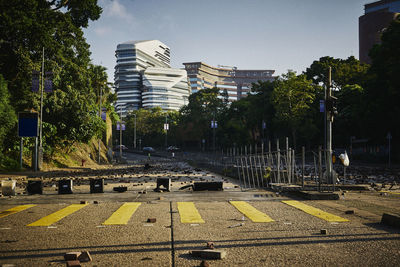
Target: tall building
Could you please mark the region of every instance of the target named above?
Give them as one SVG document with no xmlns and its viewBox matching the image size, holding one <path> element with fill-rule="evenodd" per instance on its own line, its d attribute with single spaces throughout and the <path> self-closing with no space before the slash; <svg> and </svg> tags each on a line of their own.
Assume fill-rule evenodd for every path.
<svg viewBox="0 0 400 267">
<path fill-rule="evenodd" d="M 122 112 L 122 116 L 125 117 L 128 111 L 136 110 L 140 108 L 150 108 L 158 106 L 165 110 L 178 110 L 184 103 L 190 93 L 190 89 L 187 82 L 186 73 L 184 70 L 174 69 L 170 67 L 170 48 L 158 40 L 148 40 L 144 41 L 130 41 L 118 45 L 115 55 L 117 60 L 115 68 L 114 81 L 117 98 L 115 106 L 117 113 Z M 179 82 L 177 77 L 179 75 Z"/>
<path fill-rule="evenodd" d="M 368 55 L 370 50 L 375 44 L 379 44 L 381 40 L 381 35 L 384 30 L 388 27 L 390 23 L 400 12 L 400 0 L 383 0 L 371 3 L 365 5 L 365 14 L 359 18 L 359 57 L 360 61 L 370 64 L 371 60 Z"/>
<path fill-rule="evenodd" d="M 228 100 L 231 102 L 238 100 L 246 96 L 250 92 L 251 84 L 260 81 L 271 81 L 275 79 L 273 75 L 275 71 L 273 70 L 240 70 L 235 67 L 224 66 L 214 67 L 201 62 L 191 62 L 189 63 L 183 63 L 187 72 L 192 92 L 194 93 L 206 88 L 216 88 L 220 89 L 220 93 L 224 93 L 225 89 L 228 94 Z"/>
</svg>

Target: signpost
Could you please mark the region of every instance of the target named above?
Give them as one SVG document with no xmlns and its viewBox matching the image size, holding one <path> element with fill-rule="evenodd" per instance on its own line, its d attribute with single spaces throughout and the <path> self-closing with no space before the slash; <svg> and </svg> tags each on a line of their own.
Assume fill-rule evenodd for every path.
<svg viewBox="0 0 400 267">
<path fill-rule="evenodd" d="M 387 137 L 386 137 L 388 140 L 388 151 L 389 169 L 391 166 L 391 141 L 392 137 L 391 132 L 388 132 Z"/>
</svg>

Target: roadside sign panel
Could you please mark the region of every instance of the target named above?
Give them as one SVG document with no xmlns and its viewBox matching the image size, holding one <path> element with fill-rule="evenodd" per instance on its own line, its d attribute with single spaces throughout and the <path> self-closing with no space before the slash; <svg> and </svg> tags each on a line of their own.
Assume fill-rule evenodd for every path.
<svg viewBox="0 0 400 267">
<path fill-rule="evenodd" d="M 36 137 L 39 135 L 38 126 L 38 113 L 34 112 L 21 112 L 19 113 L 18 114 L 18 133 L 19 137 Z"/>
</svg>

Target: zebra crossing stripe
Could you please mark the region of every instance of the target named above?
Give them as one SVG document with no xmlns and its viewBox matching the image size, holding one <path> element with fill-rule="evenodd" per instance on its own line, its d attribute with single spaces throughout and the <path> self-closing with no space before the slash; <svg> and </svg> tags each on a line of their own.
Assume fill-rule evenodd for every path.
<svg viewBox="0 0 400 267">
<path fill-rule="evenodd" d="M 27 225 L 28 226 L 49 226 L 59 221 L 65 217 L 81 209 L 90 204 L 73 204 L 42 218 L 32 223 Z"/>
<path fill-rule="evenodd" d="M 333 214 L 329 213 L 305 204 L 301 202 L 293 200 L 288 200 L 290 201 L 281 201 L 284 203 L 291 206 L 303 211 L 309 214 L 329 222 L 345 222 L 350 221 L 346 219 Z"/>
<path fill-rule="evenodd" d="M 5 217 L 9 215 L 14 214 L 27 209 L 33 207 L 37 205 L 19 205 L 21 206 L 17 206 L 4 211 L 0 212 L 0 218 Z"/>
<path fill-rule="evenodd" d="M 108 218 L 103 224 L 104 225 L 123 225 L 127 224 L 131 217 L 137 209 L 141 204 L 141 202 L 128 202 L 126 203 L 125 203 Z"/>
<path fill-rule="evenodd" d="M 205 222 L 201 217 L 193 202 L 177 202 L 177 207 L 180 215 L 181 223 L 205 223 Z"/>
<path fill-rule="evenodd" d="M 257 223 L 262 222 L 273 222 L 274 220 L 264 213 L 258 210 L 245 201 L 229 201 L 234 207 L 252 221 Z"/>
</svg>

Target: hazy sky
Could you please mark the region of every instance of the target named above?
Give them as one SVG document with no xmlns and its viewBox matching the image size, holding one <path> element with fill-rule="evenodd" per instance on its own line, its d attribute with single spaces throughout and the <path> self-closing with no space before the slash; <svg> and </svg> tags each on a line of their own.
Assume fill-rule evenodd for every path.
<svg viewBox="0 0 400 267">
<path fill-rule="evenodd" d="M 113 75 L 115 63 L 115 51 L 117 44 L 127 41 L 157 39 L 171 48 L 171 67 L 183 68 L 183 62 L 201 61 L 214 66 L 221 65 L 235 66 L 241 69 L 273 69 L 279 75 L 291 69 L 301 73 L 314 61 L 323 56 L 346 58 L 353 54 L 358 59 L 358 17 L 364 13 L 364 4 L 372 2 L 368 0 L 99 0 L 99 5 L 104 9 L 100 19 L 90 23 L 88 28 L 83 31 L 91 48 L 93 63 L 103 65 L 108 68 L 109 81 L 113 81 Z"/>
</svg>

